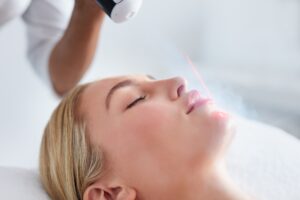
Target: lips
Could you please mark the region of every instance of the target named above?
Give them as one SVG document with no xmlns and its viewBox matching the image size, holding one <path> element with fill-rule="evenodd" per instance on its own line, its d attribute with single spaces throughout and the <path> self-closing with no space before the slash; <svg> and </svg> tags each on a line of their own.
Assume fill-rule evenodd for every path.
<svg viewBox="0 0 300 200">
<path fill-rule="evenodd" d="M 188 108 L 186 114 L 192 113 L 191 112 L 195 109 L 201 107 L 207 104 L 212 102 L 212 99 L 206 98 L 202 96 L 201 96 L 200 92 L 196 90 L 191 90 L 187 95 L 187 100 Z"/>
</svg>

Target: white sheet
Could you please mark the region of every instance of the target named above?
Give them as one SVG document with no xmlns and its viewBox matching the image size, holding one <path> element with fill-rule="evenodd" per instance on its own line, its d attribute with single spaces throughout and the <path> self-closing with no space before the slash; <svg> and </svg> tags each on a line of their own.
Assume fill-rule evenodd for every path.
<svg viewBox="0 0 300 200">
<path fill-rule="evenodd" d="M 258 200 L 300 200 L 300 144 L 299 140 L 279 129 L 257 122 L 238 119 L 238 124 L 236 138 L 234 139 L 228 155 L 228 165 L 230 172 L 238 184 L 246 191 L 250 194 L 257 197 Z"/>
<path fill-rule="evenodd" d="M 28 170 L 19 168 L 5 167 L 0 167 L 0 199 L 7 200 L 49 200 L 48 196 L 46 194 L 42 188 L 41 184 L 40 184 L 37 172 L 34 170 Z"/>
</svg>

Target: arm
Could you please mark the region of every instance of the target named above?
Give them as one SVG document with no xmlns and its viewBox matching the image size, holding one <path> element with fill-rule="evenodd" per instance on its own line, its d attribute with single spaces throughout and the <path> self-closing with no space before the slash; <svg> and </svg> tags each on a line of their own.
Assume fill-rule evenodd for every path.
<svg viewBox="0 0 300 200">
<path fill-rule="evenodd" d="M 93 58 L 96 48 L 98 42 L 99 34 L 104 17 L 104 13 L 98 5 L 94 1 L 86 0 L 76 0 L 70 22 L 63 36 L 57 43 L 50 54 L 49 65 L 49 71 L 51 80 L 54 88 L 57 94 L 62 95 L 77 84 L 87 70 Z"/>
<path fill-rule="evenodd" d="M 31 0 L 30 6 L 24 14 L 23 19 L 26 24 L 28 43 L 28 57 L 35 72 L 50 89 L 58 95 L 62 95 L 74 86 L 80 79 L 88 68 L 94 55 L 102 23 L 104 18 L 104 14 L 94 0 Z"/>
</svg>

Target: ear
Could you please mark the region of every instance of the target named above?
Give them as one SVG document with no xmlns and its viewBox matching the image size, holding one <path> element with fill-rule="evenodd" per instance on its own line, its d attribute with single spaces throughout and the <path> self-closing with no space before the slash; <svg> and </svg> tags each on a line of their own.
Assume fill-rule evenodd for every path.
<svg viewBox="0 0 300 200">
<path fill-rule="evenodd" d="M 136 191 L 134 189 L 127 186 L 116 186 L 118 187 L 111 188 L 111 193 L 114 198 L 111 199 L 113 200 L 135 200 L 136 198 Z"/>
<path fill-rule="evenodd" d="M 107 187 L 103 185 L 100 183 L 94 183 L 94 184 L 90 186 L 86 189 L 84 193 L 83 200 L 135 200 L 136 198 L 136 191 L 133 189 L 129 187 L 125 186 L 120 186 L 122 185 L 111 187 Z"/>
</svg>

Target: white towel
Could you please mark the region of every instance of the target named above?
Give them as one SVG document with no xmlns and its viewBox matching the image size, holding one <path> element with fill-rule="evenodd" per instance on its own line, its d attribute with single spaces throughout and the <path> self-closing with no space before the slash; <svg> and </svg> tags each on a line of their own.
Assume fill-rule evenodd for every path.
<svg viewBox="0 0 300 200">
<path fill-rule="evenodd" d="M 230 173 L 238 185 L 251 195 L 255 197 L 259 200 L 300 200 L 300 141 L 292 136 L 279 129 L 257 122 L 242 119 L 238 119 L 237 133 L 230 148 L 228 156 L 228 165 Z"/>
</svg>

